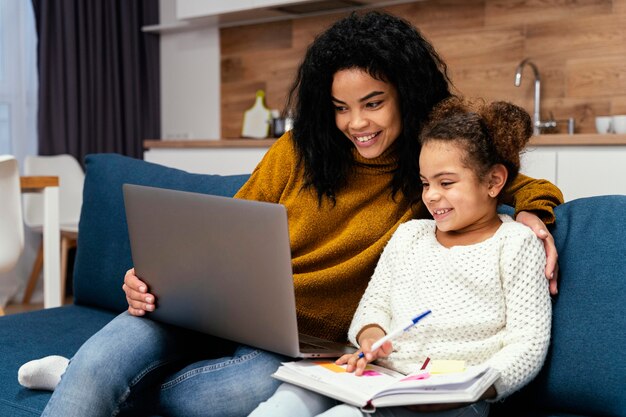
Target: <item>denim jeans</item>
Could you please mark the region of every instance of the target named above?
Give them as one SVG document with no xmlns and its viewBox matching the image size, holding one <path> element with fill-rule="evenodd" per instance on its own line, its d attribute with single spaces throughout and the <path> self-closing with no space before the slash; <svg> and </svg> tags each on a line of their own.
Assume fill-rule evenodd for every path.
<svg viewBox="0 0 626 417">
<path fill-rule="evenodd" d="M 424 413 L 413 411 L 405 407 L 387 407 L 378 409 L 373 413 L 364 413 L 357 407 L 351 406 L 314 392 L 290 384 L 284 383 L 279 386 L 274 395 L 259 405 L 248 417 L 291 417 L 295 416 L 302 417 L 363 417 L 367 416 L 390 417 L 487 417 L 489 412 L 489 404 L 483 401 L 461 408 L 438 412 Z"/>
<path fill-rule="evenodd" d="M 158 414 L 172 416 L 245 416 L 260 403 L 272 395 L 279 384 L 271 375 L 286 357 L 163 324 L 144 318 L 135 317 L 123 312 L 87 341 L 71 360 L 42 415 L 53 417 L 76 417 L 129 415 L 134 416 Z"/>
</svg>

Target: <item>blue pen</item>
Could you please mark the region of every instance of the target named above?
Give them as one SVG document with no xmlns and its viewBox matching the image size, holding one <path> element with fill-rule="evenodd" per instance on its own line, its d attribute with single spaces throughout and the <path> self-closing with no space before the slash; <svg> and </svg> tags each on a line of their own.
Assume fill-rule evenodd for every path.
<svg viewBox="0 0 626 417">
<path fill-rule="evenodd" d="M 373 344 L 371 348 L 371 352 L 373 352 L 380 348 L 385 342 L 394 338 L 405 332 L 411 328 L 426 316 L 431 313 L 431 310 L 427 310 L 410 320 L 403 326 L 388 334 L 378 340 Z M 360 351 L 359 356 L 358 354 L 359 359 L 364 357 L 364 353 Z"/>
</svg>

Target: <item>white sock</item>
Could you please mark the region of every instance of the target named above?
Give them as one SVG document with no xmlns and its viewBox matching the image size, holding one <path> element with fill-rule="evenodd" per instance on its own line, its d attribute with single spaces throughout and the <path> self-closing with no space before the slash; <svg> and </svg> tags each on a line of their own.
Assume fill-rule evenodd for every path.
<svg viewBox="0 0 626 417">
<path fill-rule="evenodd" d="M 18 372 L 18 380 L 21 385 L 27 388 L 53 391 L 58 384 L 68 365 L 69 361 L 67 358 L 56 355 L 52 355 L 36 360 L 30 361 L 21 366 Z"/>
</svg>

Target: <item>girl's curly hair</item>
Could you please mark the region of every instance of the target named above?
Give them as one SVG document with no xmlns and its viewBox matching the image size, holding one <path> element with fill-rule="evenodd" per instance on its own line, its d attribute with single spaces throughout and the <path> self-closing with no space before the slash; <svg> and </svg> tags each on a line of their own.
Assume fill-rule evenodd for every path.
<svg viewBox="0 0 626 417">
<path fill-rule="evenodd" d="M 338 21 L 316 38 L 307 50 L 289 94 L 285 111 L 292 112 L 294 120 L 292 134 L 305 174 L 305 187 L 314 187 L 321 203 L 324 196 L 334 202 L 336 191 L 346 184 L 354 163 L 352 151 L 353 145 L 336 126 L 334 108 L 331 98 L 331 90 L 334 74 L 340 70 L 356 68 L 364 71 L 374 78 L 392 84 L 397 90 L 403 130 L 392 147 L 398 162 L 394 175 L 391 193 L 394 197 L 400 190 L 407 198 L 419 200 L 419 145 L 418 136 L 424 122 L 435 105 L 451 95 L 449 88 L 450 82 L 445 64 L 431 45 L 414 26 L 399 17 L 379 12 L 369 12 L 362 15 L 354 13 Z"/>
<path fill-rule="evenodd" d="M 497 101 L 488 104 L 481 100 L 467 100 L 453 96 L 439 104 L 432 112 L 429 119 L 420 136 L 421 145 L 433 140 L 453 141 L 462 145 L 466 151 L 466 157 L 464 163 L 475 171 L 479 179 L 483 179 L 490 169 L 496 164 L 503 164 L 508 170 L 507 184 L 515 178 L 519 172 L 520 166 L 520 154 L 525 147 L 532 134 L 532 123 L 530 115 L 522 108 L 509 102 Z"/>
</svg>

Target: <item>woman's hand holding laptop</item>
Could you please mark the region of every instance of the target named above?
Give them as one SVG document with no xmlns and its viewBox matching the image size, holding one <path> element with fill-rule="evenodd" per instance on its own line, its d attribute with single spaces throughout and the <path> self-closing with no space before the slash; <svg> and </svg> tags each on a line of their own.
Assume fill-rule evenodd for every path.
<svg viewBox="0 0 626 417">
<path fill-rule="evenodd" d="M 147 312 L 155 311 L 155 296 L 149 293 L 148 292 L 147 285 L 135 275 L 135 269 L 131 268 L 126 272 L 122 289 L 124 290 L 128 304 L 129 304 L 128 311 L 132 316 L 143 316 Z"/>
</svg>

